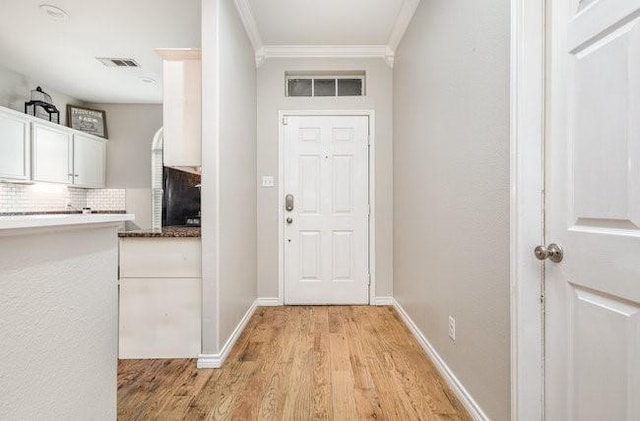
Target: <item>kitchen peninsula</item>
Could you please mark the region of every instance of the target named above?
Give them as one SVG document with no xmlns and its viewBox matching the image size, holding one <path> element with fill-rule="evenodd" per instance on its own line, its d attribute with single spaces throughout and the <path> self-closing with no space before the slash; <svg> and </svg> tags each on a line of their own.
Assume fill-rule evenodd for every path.
<svg viewBox="0 0 640 421">
<path fill-rule="evenodd" d="M 4 419 L 79 419 L 116 420 L 117 328 L 117 301 L 118 229 L 123 222 L 133 220 L 134 214 L 47 214 L 40 215 L 0 216 L 0 335 L 4 344 L 0 349 L 0 396 L 0 413 Z"/>
</svg>

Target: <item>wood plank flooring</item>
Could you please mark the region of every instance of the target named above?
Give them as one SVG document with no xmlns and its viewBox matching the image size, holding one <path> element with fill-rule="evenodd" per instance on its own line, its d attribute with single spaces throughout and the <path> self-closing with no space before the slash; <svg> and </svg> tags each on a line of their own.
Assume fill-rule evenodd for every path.
<svg viewBox="0 0 640 421">
<path fill-rule="evenodd" d="M 221 369 L 196 370 L 194 360 L 121 360 L 118 369 L 118 419 L 123 420 L 347 420 L 372 419 L 395 420 L 468 420 L 468 416 L 439 375 L 419 345 L 391 307 L 361 306 L 297 306 L 258 308 Z"/>
</svg>

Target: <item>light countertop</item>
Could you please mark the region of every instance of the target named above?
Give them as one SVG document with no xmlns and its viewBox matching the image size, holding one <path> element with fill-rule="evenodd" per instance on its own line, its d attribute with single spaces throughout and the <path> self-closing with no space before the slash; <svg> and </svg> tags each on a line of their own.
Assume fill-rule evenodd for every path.
<svg viewBox="0 0 640 421">
<path fill-rule="evenodd" d="M 29 215 L 6 215 L 0 216 L 0 230 L 8 230 L 38 228 L 49 227 L 58 227 L 80 225 L 98 224 L 124 222 L 134 220 L 135 214 L 102 214 L 94 213 L 92 214 L 51 214 Z"/>
</svg>

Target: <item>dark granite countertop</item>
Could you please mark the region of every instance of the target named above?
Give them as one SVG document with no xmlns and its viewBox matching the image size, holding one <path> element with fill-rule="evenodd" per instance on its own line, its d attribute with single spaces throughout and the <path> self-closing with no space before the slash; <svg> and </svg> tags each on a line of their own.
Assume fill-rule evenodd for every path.
<svg viewBox="0 0 640 421">
<path fill-rule="evenodd" d="M 161 227 L 163 228 L 160 230 L 139 230 L 121 231 L 118 233 L 119 237 L 124 238 L 186 238 L 201 237 L 201 231 L 200 227 L 176 226 Z"/>
</svg>

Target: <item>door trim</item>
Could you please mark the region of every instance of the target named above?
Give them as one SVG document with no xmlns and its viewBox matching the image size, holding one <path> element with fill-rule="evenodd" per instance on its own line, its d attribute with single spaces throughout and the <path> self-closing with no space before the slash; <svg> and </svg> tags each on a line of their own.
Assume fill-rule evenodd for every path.
<svg viewBox="0 0 640 421">
<path fill-rule="evenodd" d="M 510 254 L 511 368 L 511 419 L 544 420 L 544 318 L 543 289 L 544 266 L 533 257 L 533 246 L 544 243 L 544 152 L 545 130 L 545 69 L 546 63 L 545 38 L 545 0 L 511 0 L 510 119 L 511 123 L 510 146 Z"/>
<path fill-rule="evenodd" d="M 368 247 L 370 283 L 369 288 L 369 305 L 375 305 L 375 286 L 376 282 L 375 269 L 375 165 L 375 110 L 279 110 L 278 117 L 279 138 L 278 143 L 278 219 L 278 301 L 279 305 L 284 305 L 284 194 L 284 131 L 282 122 L 284 117 L 307 116 L 369 116 L 369 154 L 368 161 L 369 177 L 368 181 L 370 214 L 368 224 L 369 228 Z"/>
</svg>

